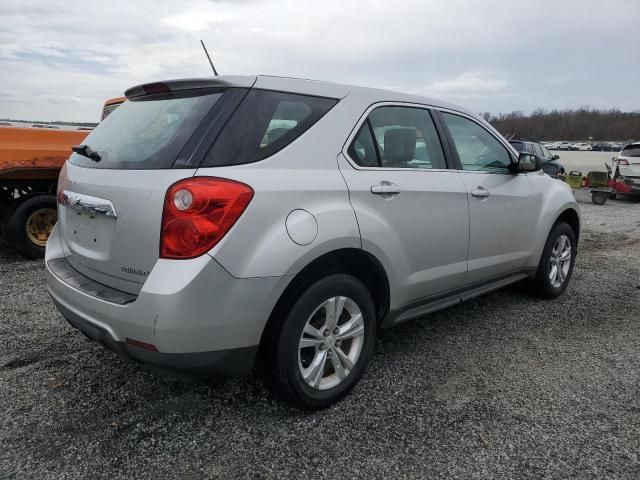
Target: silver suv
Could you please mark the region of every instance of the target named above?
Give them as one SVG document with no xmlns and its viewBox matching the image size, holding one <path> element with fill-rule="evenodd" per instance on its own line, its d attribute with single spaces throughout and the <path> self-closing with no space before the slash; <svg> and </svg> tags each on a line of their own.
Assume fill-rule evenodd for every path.
<svg viewBox="0 0 640 480">
<path fill-rule="evenodd" d="M 306 409 L 326 407 L 345 395 L 362 376 L 371 355 L 377 328 L 387 328 L 524 279 L 544 297 L 557 297 L 566 289 L 574 265 L 580 226 L 579 209 L 568 186 L 544 174 L 536 157 L 516 151 L 485 121 L 459 107 L 413 95 L 291 78 L 226 77 L 147 84 L 128 89 L 126 101 L 77 146 L 60 174 L 58 191 L 59 221 L 46 247 L 47 288 L 61 313 L 74 327 L 126 358 L 155 370 L 190 375 L 241 375 L 257 368 L 271 387 L 288 402 Z"/>
</svg>

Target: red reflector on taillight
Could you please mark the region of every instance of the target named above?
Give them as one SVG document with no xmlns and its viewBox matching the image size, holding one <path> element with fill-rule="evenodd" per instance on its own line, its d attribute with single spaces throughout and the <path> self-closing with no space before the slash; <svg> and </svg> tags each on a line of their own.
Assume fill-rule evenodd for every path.
<svg viewBox="0 0 640 480">
<path fill-rule="evenodd" d="M 159 352 L 156 346 L 152 344 L 133 339 L 129 338 L 126 338 L 126 342 L 128 346 L 129 345 L 144 349 L 155 352 Z"/>
<path fill-rule="evenodd" d="M 619 159 L 618 161 L 619 165 L 628 166 L 629 164 L 629 162 L 625 159 Z"/>
<path fill-rule="evenodd" d="M 188 259 L 197 257 L 205 253 L 215 246 L 233 226 L 251 201 L 254 191 L 247 185 L 231 180 L 212 177 L 195 177 L 179 181 L 172 185 L 166 193 L 162 220 L 160 244 L 160 257 L 168 259 Z"/>
</svg>

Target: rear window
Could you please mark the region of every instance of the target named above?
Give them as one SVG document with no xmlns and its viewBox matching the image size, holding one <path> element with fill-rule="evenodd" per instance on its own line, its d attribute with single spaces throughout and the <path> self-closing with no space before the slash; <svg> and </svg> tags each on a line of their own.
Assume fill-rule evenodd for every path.
<svg viewBox="0 0 640 480">
<path fill-rule="evenodd" d="M 527 143 L 518 141 L 511 141 L 510 143 L 518 152 L 522 152 L 533 153 L 532 149 L 531 148 Z"/>
<path fill-rule="evenodd" d="M 633 146 L 628 146 L 623 149 L 620 153 L 619 155 L 629 157 L 640 157 L 640 145 L 631 145 Z"/>
<path fill-rule="evenodd" d="M 290 144 L 318 121 L 337 103 L 336 99 L 272 91 L 253 89 L 247 95 L 222 131 L 200 166 L 206 167 L 244 164 L 258 161 L 268 157 Z"/>
<path fill-rule="evenodd" d="M 72 164 L 91 168 L 114 169 L 162 169 L 171 168 L 179 154 L 204 117 L 223 94 L 219 91 L 209 91 L 202 92 L 189 91 L 169 94 L 148 96 L 125 101 L 109 114 L 92 132 L 83 142 L 102 157 L 98 163 L 80 154 L 73 154 L 69 160 Z"/>
</svg>

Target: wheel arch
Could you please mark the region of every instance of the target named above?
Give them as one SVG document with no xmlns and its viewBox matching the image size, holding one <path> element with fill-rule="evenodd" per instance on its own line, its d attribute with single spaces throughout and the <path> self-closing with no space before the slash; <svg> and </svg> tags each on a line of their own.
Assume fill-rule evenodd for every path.
<svg viewBox="0 0 640 480">
<path fill-rule="evenodd" d="M 353 248 L 344 248 L 328 252 L 314 259 L 292 278 L 277 301 L 266 323 L 261 336 L 257 364 L 260 365 L 260 359 L 264 354 L 267 346 L 272 345 L 277 332 L 274 327 L 278 322 L 278 318 L 288 310 L 301 292 L 311 284 L 328 274 L 343 273 L 352 275 L 361 281 L 370 292 L 376 309 L 376 319 L 379 323 L 389 310 L 390 290 L 388 276 L 382 264 L 374 255 L 361 249 Z"/>
<path fill-rule="evenodd" d="M 576 210 L 572 208 L 567 208 L 559 215 L 554 223 L 554 225 L 560 222 L 564 222 L 568 224 L 572 229 L 574 233 L 577 242 L 578 244 L 580 233 L 580 217 Z"/>
</svg>

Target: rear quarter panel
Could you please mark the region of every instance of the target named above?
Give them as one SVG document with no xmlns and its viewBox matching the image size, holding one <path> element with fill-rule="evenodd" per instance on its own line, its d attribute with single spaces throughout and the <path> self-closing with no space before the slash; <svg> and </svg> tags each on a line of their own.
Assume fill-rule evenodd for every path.
<svg viewBox="0 0 640 480">
<path fill-rule="evenodd" d="M 196 172 L 196 176 L 212 176 L 232 179 L 246 184 L 254 188 L 254 197 L 244 213 L 223 239 L 208 253 L 234 277 L 243 278 L 294 275 L 323 254 L 342 248 L 361 248 L 361 240 L 355 214 L 351 206 L 347 187 L 337 165 L 337 157 L 347 136 L 366 107 L 360 102 L 353 102 L 343 99 L 326 115 L 295 141 L 270 157 L 255 163 L 234 166 L 201 168 Z M 312 214 L 317 223 L 317 236 L 309 245 L 298 245 L 289 236 L 285 223 L 288 215 L 297 208 Z"/>
<path fill-rule="evenodd" d="M 228 167 L 197 170 L 197 175 L 207 175 L 223 177 L 242 182 L 254 188 L 254 197 L 247 209 L 231 230 L 209 254 L 216 260 L 233 276 L 239 278 L 281 276 L 296 274 L 312 261 L 325 253 L 342 248 L 361 248 L 361 242 L 355 215 L 349 201 L 346 186 L 337 169 L 300 169 L 294 170 L 253 167 L 249 168 Z M 296 209 L 304 210 L 313 216 L 317 224 L 317 235 L 309 245 L 301 245 L 293 241 L 287 230 L 286 221 L 289 214 Z"/>
</svg>

